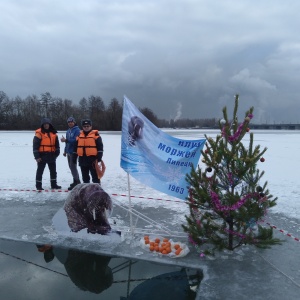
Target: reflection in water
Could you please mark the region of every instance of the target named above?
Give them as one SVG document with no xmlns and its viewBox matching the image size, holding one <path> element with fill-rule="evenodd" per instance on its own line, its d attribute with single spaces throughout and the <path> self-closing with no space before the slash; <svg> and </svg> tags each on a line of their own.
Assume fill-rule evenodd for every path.
<svg viewBox="0 0 300 300">
<path fill-rule="evenodd" d="M 121 284 L 127 283 L 127 292 L 121 296 L 119 293 L 118 299 L 123 300 L 164 300 L 168 299 L 177 300 L 192 300 L 196 299 L 197 291 L 203 276 L 202 271 L 183 268 L 179 271 L 165 273 L 148 278 L 144 274 L 139 272 L 134 272 L 133 268 L 139 264 L 148 263 L 141 261 L 136 261 L 128 260 L 119 264 L 120 258 L 115 258 L 117 265 L 114 263 L 112 268 L 108 265 L 115 260 L 111 257 L 69 249 L 52 247 L 51 245 L 37 245 L 38 251 L 43 253 L 45 262 L 49 263 L 56 257 L 64 266 L 68 275 L 74 284 L 83 291 L 88 291 L 95 294 L 99 294 L 112 286 L 118 289 Z M 113 275 L 119 272 L 127 272 L 126 280 L 114 280 Z M 136 273 L 138 274 L 139 278 L 136 278 Z"/>
<path fill-rule="evenodd" d="M 111 258 L 107 256 L 96 255 L 89 253 L 85 253 L 73 250 L 69 250 L 67 260 L 64 265 L 69 276 L 76 286 L 83 290 L 87 290 L 93 293 L 99 294 L 100 293 L 111 286 L 113 281 L 113 275 L 110 267 L 108 267 Z"/>
<path fill-rule="evenodd" d="M 51 261 L 56 257 L 64 266 L 68 275 L 74 284 L 79 288 L 84 291 L 88 291 L 96 294 L 100 293 L 111 286 L 113 281 L 113 276 L 111 268 L 108 265 L 112 257 L 98 255 L 90 253 L 83 252 L 71 249 L 56 248 L 49 245 L 37 245 L 38 250 L 44 253 L 44 258 L 47 263 Z"/>
<path fill-rule="evenodd" d="M 47 263 L 53 260 L 55 256 L 53 252 L 53 249 L 51 245 L 44 244 L 46 245 L 37 245 L 38 251 L 44 253 L 44 259 L 46 263 Z"/>
<path fill-rule="evenodd" d="M 164 300 L 168 299 L 177 300 L 193 300 L 196 298 L 196 294 L 197 288 L 204 275 L 200 272 L 196 272 L 195 274 L 189 276 L 183 268 L 181 271 L 167 273 L 159 275 L 145 281 L 136 287 L 130 294 L 127 298 L 121 296 L 120 300 Z"/>
</svg>

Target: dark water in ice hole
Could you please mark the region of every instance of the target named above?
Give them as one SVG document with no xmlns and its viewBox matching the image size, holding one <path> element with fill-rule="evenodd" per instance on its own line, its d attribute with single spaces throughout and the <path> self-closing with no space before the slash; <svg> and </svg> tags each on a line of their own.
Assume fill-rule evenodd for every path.
<svg viewBox="0 0 300 300">
<path fill-rule="evenodd" d="M 50 245 L 37 245 L 29 243 L 4 240 L 0 239 L 0 299 L 6 300 L 65 299 L 80 299 L 139 300 L 143 299 L 166 300 L 170 299 L 174 300 L 197 299 L 197 291 L 201 282 L 203 275 L 201 270 L 189 269 L 139 260 L 135 260 L 119 257 L 111 257 L 69 249 L 51 247 Z"/>
</svg>

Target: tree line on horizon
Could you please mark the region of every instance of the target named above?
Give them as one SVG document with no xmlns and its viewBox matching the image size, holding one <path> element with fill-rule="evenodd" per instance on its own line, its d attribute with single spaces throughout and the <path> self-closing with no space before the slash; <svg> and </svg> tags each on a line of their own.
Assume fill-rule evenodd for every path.
<svg viewBox="0 0 300 300">
<path fill-rule="evenodd" d="M 78 104 L 74 104 L 72 100 L 56 97 L 52 97 L 49 92 L 42 93 L 40 97 L 33 95 L 28 96 L 24 99 L 18 96 L 11 99 L 2 91 L 0 91 L 0 130 L 34 130 L 40 127 L 41 123 L 41 119 L 46 117 L 51 119 L 53 126 L 58 130 L 65 130 L 67 125 L 66 121 L 69 116 L 73 116 L 80 127 L 80 121 L 85 118 L 91 119 L 93 123 L 93 128 L 104 131 L 120 131 L 122 128 L 122 118 L 123 106 L 116 98 L 112 98 L 107 106 L 101 97 L 92 95 L 87 98 L 83 97 Z M 217 119 L 213 118 L 209 119 L 183 119 L 173 120 L 159 119 L 155 113 L 149 108 L 138 108 L 153 124 L 160 128 L 217 128 Z"/>
</svg>

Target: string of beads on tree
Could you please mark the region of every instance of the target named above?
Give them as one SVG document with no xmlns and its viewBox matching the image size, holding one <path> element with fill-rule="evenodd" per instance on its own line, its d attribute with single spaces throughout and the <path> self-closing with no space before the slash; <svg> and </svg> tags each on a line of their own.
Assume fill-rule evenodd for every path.
<svg viewBox="0 0 300 300">
<path fill-rule="evenodd" d="M 232 120 L 228 119 L 226 106 L 223 110 L 223 118 L 219 122 L 220 132 L 215 139 L 206 136 L 206 146 L 202 153 L 202 158 L 205 168 L 197 167 L 197 170 L 193 167 L 191 173 L 187 175 L 187 180 L 190 185 L 189 196 L 187 201 L 190 213 L 186 218 L 187 224 L 183 226 L 184 231 L 188 233 L 190 243 L 196 246 L 201 253 L 212 254 L 217 250 L 227 249 L 232 250 L 240 246 L 248 244 L 262 248 L 266 248 L 276 244 L 280 244 L 282 241 L 273 237 L 273 229 L 262 225 L 269 208 L 275 206 L 277 198 L 273 197 L 267 188 L 267 182 L 260 184 L 264 173 L 257 168 L 257 164 L 265 161 L 263 155 L 268 148 L 264 148 L 261 152 L 260 145 L 253 146 L 253 133 L 250 133 L 249 124 L 253 116 L 253 106 L 246 112 L 243 122 L 239 124 L 237 115 L 239 98 L 236 94 Z M 246 134 L 250 144 L 246 147 L 246 141 L 242 141 Z"/>
</svg>

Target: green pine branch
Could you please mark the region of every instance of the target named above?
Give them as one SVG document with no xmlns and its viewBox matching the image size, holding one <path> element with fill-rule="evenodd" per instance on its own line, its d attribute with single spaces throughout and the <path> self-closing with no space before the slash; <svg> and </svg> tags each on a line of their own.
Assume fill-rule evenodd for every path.
<svg viewBox="0 0 300 300">
<path fill-rule="evenodd" d="M 187 176 L 187 181 L 190 185 L 190 193 L 187 202 L 189 206 L 189 213 L 186 217 L 186 224 L 182 225 L 185 232 L 189 234 L 191 243 L 200 248 L 204 246 L 203 251 L 212 251 L 226 249 L 232 250 L 245 244 L 249 244 L 263 248 L 281 243 L 281 241 L 273 238 L 273 232 L 271 228 L 265 228 L 260 225 L 269 208 L 276 205 L 276 199 L 270 193 L 267 187 L 267 182 L 261 184 L 264 171 L 259 170 L 257 166 L 268 148 L 260 149 L 260 145 L 254 146 L 254 134 L 249 132 L 249 125 L 253 115 L 254 108 L 252 107 L 246 112 L 243 121 L 239 124 L 237 115 L 238 111 L 239 96 L 236 95 L 232 119 L 229 120 L 226 107 L 223 108 L 223 119 L 219 121 L 220 133 L 214 139 L 205 135 L 206 139 L 206 148 L 202 152 L 202 158 L 205 168 L 193 168 Z M 248 145 L 242 140 L 247 133 L 249 137 Z"/>
</svg>

